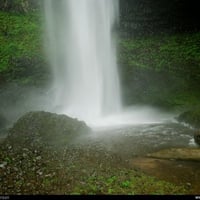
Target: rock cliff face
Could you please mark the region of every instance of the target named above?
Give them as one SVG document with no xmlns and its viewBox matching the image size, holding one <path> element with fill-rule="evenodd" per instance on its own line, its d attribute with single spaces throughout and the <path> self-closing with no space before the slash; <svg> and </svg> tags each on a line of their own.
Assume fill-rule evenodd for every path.
<svg viewBox="0 0 200 200">
<path fill-rule="evenodd" d="M 170 0 L 172 1 L 164 0 L 120 0 L 120 21 L 121 19 L 120 28 L 122 36 L 126 36 L 131 37 L 143 35 L 148 35 L 160 33 L 170 33 L 200 30 L 200 25 L 198 20 L 200 15 L 198 9 L 197 1 L 193 0 L 190 1 L 186 0 Z"/>
</svg>

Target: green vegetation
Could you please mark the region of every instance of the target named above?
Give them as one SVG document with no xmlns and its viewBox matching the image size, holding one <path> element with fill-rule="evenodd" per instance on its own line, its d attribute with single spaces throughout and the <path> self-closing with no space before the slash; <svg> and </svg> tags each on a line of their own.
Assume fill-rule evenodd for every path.
<svg viewBox="0 0 200 200">
<path fill-rule="evenodd" d="M 1 26 L 0 39 L 1 45 L 0 50 L 1 54 L 1 69 L 0 67 L 1 72 L 7 70 L 11 58 L 18 58 L 22 56 L 26 56 L 31 57 L 40 54 L 41 46 L 41 42 L 39 39 L 39 34 L 40 36 L 41 32 L 39 29 L 38 18 L 39 20 L 38 16 L 33 13 L 29 15 L 17 14 L 10 13 L 4 12 L 0 12 L 0 20 Z"/>
<path fill-rule="evenodd" d="M 124 100 L 125 104 L 148 104 L 158 106 L 169 109 L 181 109 L 193 107 L 199 105 L 200 73 L 200 33 L 184 33 L 184 34 L 152 36 L 146 37 L 139 37 L 131 39 L 124 39 L 120 40 L 119 45 L 120 49 L 119 54 L 119 60 L 122 83 Z M 50 72 L 47 68 L 46 62 L 43 53 L 42 36 L 42 18 L 38 11 L 25 14 L 4 12 L 0 12 L 0 21 L 1 25 L 0 32 L 0 83 L 9 82 L 16 82 L 25 85 L 32 85 L 41 86 L 50 79 Z"/>
<path fill-rule="evenodd" d="M 147 103 L 167 108 L 191 106 L 199 104 L 198 100 L 200 96 L 199 92 L 200 86 L 200 47 L 199 43 L 200 39 L 200 33 L 185 33 L 183 34 L 154 36 L 142 38 L 128 39 L 120 41 L 120 55 L 119 61 L 121 66 L 122 78 L 122 82 L 127 91 L 125 94 L 128 103 Z"/>
<path fill-rule="evenodd" d="M 136 172 L 135 170 L 119 169 L 115 172 L 117 175 L 114 180 L 112 175 L 109 176 L 111 177 L 102 176 L 98 176 L 92 177 L 87 179 L 86 184 L 87 182 L 86 187 L 84 185 L 84 187 L 80 184 L 78 184 L 80 185 L 75 187 L 75 192 L 79 192 L 81 194 L 127 194 L 131 195 L 140 194 L 161 194 L 159 195 L 168 194 L 184 194 L 188 191 L 183 187 L 174 185 L 174 184 L 165 181 L 161 181 L 153 177 L 148 176 L 140 172 Z M 109 173 L 112 174 L 112 172 Z M 109 181 L 112 180 L 114 181 Z"/>
<path fill-rule="evenodd" d="M 1 42 L 0 51 L 0 68 L 1 78 L 5 81 L 15 81 L 19 82 L 23 84 L 27 84 L 35 82 L 38 80 L 42 79 L 42 74 L 45 70 L 44 56 L 42 54 L 42 39 L 41 35 L 42 31 L 41 26 L 41 18 L 37 12 L 33 12 L 26 15 L 25 14 L 21 14 L 4 12 L 0 11 L 0 25 L 1 23 L 0 32 L 0 44 Z"/>
<path fill-rule="evenodd" d="M 192 34 L 181 34 L 173 35 L 153 36 L 144 38 L 130 39 L 121 41 L 122 50 L 121 55 L 121 60 L 122 60 L 130 66 L 128 67 L 135 66 L 141 68 L 151 68 L 157 71 L 168 71 L 176 73 L 178 72 L 187 73 L 189 72 L 188 76 L 192 73 L 198 77 L 200 77 L 200 74 L 196 74 L 194 70 L 196 66 L 196 70 L 200 71 L 199 66 L 200 68 L 200 46 L 199 41 L 200 37 L 200 33 L 196 33 Z M 190 65 L 192 69 L 188 67 Z"/>
</svg>

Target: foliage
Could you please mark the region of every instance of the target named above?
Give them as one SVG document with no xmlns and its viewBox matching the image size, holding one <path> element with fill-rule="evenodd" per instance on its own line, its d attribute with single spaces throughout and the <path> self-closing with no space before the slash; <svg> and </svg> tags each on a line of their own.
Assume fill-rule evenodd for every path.
<svg viewBox="0 0 200 200">
<path fill-rule="evenodd" d="M 140 172 L 133 171 L 125 169 L 121 169 L 117 171 L 115 176 L 112 175 L 108 175 L 108 177 L 104 176 L 98 176 L 92 177 L 87 179 L 87 183 L 84 187 L 80 185 L 75 187 L 75 193 L 86 194 L 127 194 L 131 195 L 140 194 L 182 194 L 187 191 L 185 189 L 180 187 L 181 186 L 176 186 L 168 182 L 162 181 L 152 177 L 146 175 Z"/>
<path fill-rule="evenodd" d="M 38 70 L 37 67 L 41 67 L 41 71 L 45 70 L 40 66 L 45 66 L 44 61 L 42 54 L 42 41 L 40 36 L 42 30 L 40 25 L 41 23 L 41 19 L 37 13 L 31 13 L 28 15 L 18 14 L 14 13 L 0 12 L 0 22 L 1 26 L 0 29 L 0 44 L 1 42 L 0 51 L 0 73 L 4 76 L 6 80 L 13 81 L 21 78 L 24 83 L 30 82 L 29 77 L 31 75 L 27 76 L 27 70 L 33 73 Z M 23 74 L 23 70 L 25 73 Z M 21 74 L 18 73 L 21 72 Z"/>
<path fill-rule="evenodd" d="M 183 74 L 190 73 L 187 75 L 195 75 L 199 77 L 200 75 L 194 72 L 200 72 L 200 44 L 199 46 L 200 33 L 196 33 L 194 34 L 185 34 L 173 35 L 169 36 L 167 35 L 161 36 L 157 36 L 142 38 L 134 39 L 122 40 L 120 44 L 121 46 L 120 59 L 129 65 L 129 67 L 135 66 L 142 68 L 151 68 L 157 71 L 169 71 L 175 73 L 180 72 Z M 192 66 L 192 70 L 188 67 L 188 66 Z"/>
<path fill-rule="evenodd" d="M 200 47 L 199 43 L 200 39 L 200 33 L 184 33 L 186 34 L 166 35 L 162 35 L 147 37 L 140 37 L 133 39 L 125 39 L 120 41 L 119 62 L 121 66 L 122 82 L 127 91 L 126 97 L 130 103 L 138 102 L 143 103 L 147 103 L 169 107 L 184 106 L 187 104 L 198 104 L 200 84 Z"/>
<path fill-rule="evenodd" d="M 149 104 L 163 107 L 169 109 L 169 108 L 190 106 L 199 104 L 200 74 L 200 33 L 183 33 L 185 34 L 164 35 L 140 37 L 129 39 L 121 39 L 119 42 L 119 60 L 123 95 L 125 104 L 132 104 L 136 103 Z M 0 84 L 3 82 L 15 82 L 26 85 L 35 85 L 40 86 L 42 83 L 51 78 L 43 54 L 42 39 L 41 35 L 42 31 L 42 20 L 41 15 L 37 12 L 30 12 L 26 14 L 2 12 L 1 10 L 0 15 L 0 44 Z"/>
</svg>

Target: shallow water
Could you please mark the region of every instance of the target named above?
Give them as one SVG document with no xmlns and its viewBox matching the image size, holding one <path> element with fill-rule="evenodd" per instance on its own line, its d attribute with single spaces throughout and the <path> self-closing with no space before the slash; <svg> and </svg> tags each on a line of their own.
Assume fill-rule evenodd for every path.
<svg viewBox="0 0 200 200">
<path fill-rule="evenodd" d="M 85 141 L 92 143 L 96 143 L 97 145 L 119 154 L 123 156 L 131 157 L 136 156 L 142 156 L 148 153 L 154 152 L 163 149 L 174 147 L 194 147 L 196 146 L 194 142 L 193 135 L 193 129 L 189 127 L 182 124 L 173 122 L 174 123 L 163 123 L 147 124 L 143 124 L 106 129 L 100 129 L 94 130 L 94 133 L 87 137 Z"/>
</svg>

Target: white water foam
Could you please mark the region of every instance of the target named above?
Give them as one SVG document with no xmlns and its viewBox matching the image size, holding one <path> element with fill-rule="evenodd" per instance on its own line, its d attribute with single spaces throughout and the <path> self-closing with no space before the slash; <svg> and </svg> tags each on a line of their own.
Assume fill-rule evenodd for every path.
<svg viewBox="0 0 200 200">
<path fill-rule="evenodd" d="M 116 49 L 114 40 L 113 29 L 118 17 L 118 0 L 61 0 L 57 1 L 51 0 L 46 0 L 45 4 L 47 43 L 48 54 L 54 77 L 54 82 L 52 87 L 55 89 L 54 98 L 54 106 L 57 107 L 57 112 L 64 113 L 70 116 L 78 118 L 87 121 L 92 121 L 120 111 L 121 107 L 120 86 L 116 61 Z"/>
<path fill-rule="evenodd" d="M 132 107 L 126 109 L 122 108 L 119 76 L 117 67 L 116 56 L 115 33 L 114 29 L 119 17 L 119 4 L 118 0 L 61 0 L 57 1 L 53 0 L 45 0 L 46 36 L 46 43 L 47 53 L 54 77 L 52 87 L 54 91 L 52 99 L 53 103 L 52 110 L 55 112 L 65 114 L 78 119 L 83 120 L 89 125 L 93 127 L 110 126 L 120 126 L 132 124 L 151 123 L 159 123 L 165 121 L 171 117 L 167 114 L 162 114 L 158 111 L 154 109 L 146 107 Z"/>
</svg>

